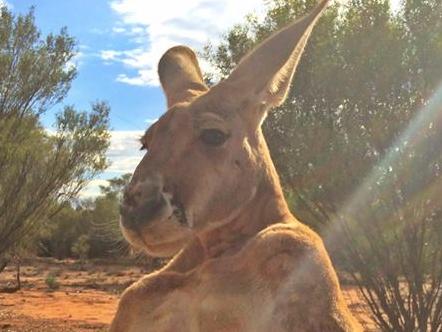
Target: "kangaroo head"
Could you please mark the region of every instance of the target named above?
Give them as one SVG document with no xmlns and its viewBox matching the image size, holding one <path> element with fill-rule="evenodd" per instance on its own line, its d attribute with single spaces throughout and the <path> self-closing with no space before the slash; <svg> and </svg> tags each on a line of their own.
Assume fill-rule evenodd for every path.
<svg viewBox="0 0 442 332">
<path fill-rule="evenodd" d="M 279 188 L 279 183 L 260 128 L 268 110 L 283 103 L 289 89 L 292 78 L 312 28 L 328 1 L 323 0 L 310 14 L 272 35 L 245 57 L 227 79 L 209 89 L 204 83 L 195 54 L 188 47 L 178 46 L 170 49 L 161 58 L 158 70 L 162 86 L 167 98 L 168 110 L 158 121 L 147 130 L 141 141 L 148 151 L 135 170 L 131 182 L 125 191 L 121 209 L 121 224 L 124 235 L 134 246 L 142 248 L 152 255 L 161 256 L 174 255 L 195 235 L 208 229 L 231 222 L 257 195 L 263 182 L 269 181 Z"/>
</svg>

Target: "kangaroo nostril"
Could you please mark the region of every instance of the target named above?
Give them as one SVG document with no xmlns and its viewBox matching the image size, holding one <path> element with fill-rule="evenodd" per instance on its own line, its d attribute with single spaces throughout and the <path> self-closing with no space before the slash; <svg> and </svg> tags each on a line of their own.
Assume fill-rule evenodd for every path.
<svg viewBox="0 0 442 332">
<path fill-rule="evenodd" d="M 153 220 L 160 215 L 162 210 L 165 205 L 166 207 L 166 201 L 162 195 L 154 196 L 138 205 L 128 205 L 124 203 L 120 205 L 120 213 L 122 217 L 122 222 L 124 226 L 130 229 L 136 229 L 140 226 L 148 223 Z"/>
<path fill-rule="evenodd" d="M 158 217 L 162 213 L 163 209 L 167 204 L 165 198 L 162 193 L 163 185 L 150 179 L 146 179 L 146 180 L 133 183 L 127 186 L 123 193 L 123 195 L 120 210 L 121 219 L 124 226 L 131 229 L 136 229 L 142 225 L 146 224 Z"/>
<path fill-rule="evenodd" d="M 163 185 L 162 190 L 163 193 L 169 192 L 170 190 L 169 186 L 167 185 Z"/>
<path fill-rule="evenodd" d="M 123 197 L 123 203 L 129 206 L 135 207 L 141 204 L 145 201 L 150 199 L 151 196 L 153 196 L 154 192 L 150 192 L 153 190 L 149 186 L 144 183 L 138 183 L 134 185 L 130 185 L 124 190 Z"/>
<path fill-rule="evenodd" d="M 126 188 L 124 192 L 123 193 L 123 204 L 127 206 L 135 206 L 136 204 L 135 199 L 134 195 L 135 196 L 133 192 L 130 188 Z"/>
</svg>

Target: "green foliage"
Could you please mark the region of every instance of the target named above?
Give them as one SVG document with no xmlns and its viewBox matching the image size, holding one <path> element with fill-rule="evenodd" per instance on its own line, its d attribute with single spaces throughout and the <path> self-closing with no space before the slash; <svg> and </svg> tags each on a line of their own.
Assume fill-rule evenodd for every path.
<svg viewBox="0 0 442 332">
<path fill-rule="evenodd" d="M 361 223 L 357 221 L 343 223 L 345 238 L 340 247 L 349 271 L 351 272 L 372 312 L 375 321 L 382 331 L 425 331 L 436 332 L 440 331 L 442 320 L 442 245 L 442 210 L 434 210 L 429 200 L 423 199 L 419 201 L 409 202 L 395 209 L 388 206 L 390 213 L 382 218 L 373 218 L 370 223 Z"/>
<path fill-rule="evenodd" d="M 60 33 L 42 38 L 36 26 L 32 10 L 25 16 L 14 16 L 3 6 L 0 15 L 0 126 L 0 176 L 0 257 L 15 247 L 28 243 L 33 234 L 37 232 L 45 218 L 56 213 L 63 203 L 75 197 L 88 181 L 106 167 L 105 152 L 109 144 L 109 107 L 106 103 L 98 102 L 93 104 L 90 112 L 78 112 L 71 106 L 67 106 L 57 116 L 54 130 L 48 130 L 42 127 L 39 121 L 40 115 L 63 100 L 76 74 L 76 69 L 67 64 L 75 54 L 75 40 L 67 34 L 66 29 L 62 29 Z"/>
<path fill-rule="evenodd" d="M 85 233 L 86 227 L 77 209 L 72 208 L 69 204 L 65 203 L 58 213 L 51 217 L 45 224 L 37 239 L 39 243 L 38 247 L 40 248 L 38 254 L 45 256 L 49 256 L 61 259 L 73 256 L 71 250 L 77 238 Z"/>
<path fill-rule="evenodd" d="M 73 245 L 71 250 L 74 255 L 82 260 L 86 259 L 88 256 L 90 250 L 89 239 L 88 235 L 84 234 L 83 233 L 76 241 Z"/>
<path fill-rule="evenodd" d="M 129 184 L 132 174 L 128 173 L 124 174 L 120 177 L 116 177 L 108 180 L 108 186 L 101 186 L 100 189 L 103 195 L 108 198 L 116 198 L 121 199 L 121 197 L 120 197 L 122 193 L 124 188 Z"/>
<path fill-rule="evenodd" d="M 68 91 L 72 81 L 76 75 L 76 68 L 66 66 L 74 55 L 75 43 L 74 39 L 68 35 L 65 28 L 56 35 L 50 34 L 43 39 L 37 28 L 32 9 L 27 15 L 15 17 L 6 7 L 2 7 L 0 14 L 0 78 L 0 89 L 2 93 L 0 99 L 0 114 L 32 115 L 40 114 L 63 99 Z"/>
<path fill-rule="evenodd" d="M 59 281 L 58 283 L 57 278 L 55 274 L 49 273 L 46 278 L 45 281 L 45 283 L 50 290 L 55 290 L 59 288 Z"/>
<path fill-rule="evenodd" d="M 127 174 L 108 180 L 110 186 L 104 186 L 101 188 L 102 194 L 93 200 L 85 200 L 76 202 L 74 207 L 70 204 L 64 204 L 61 208 L 60 212 L 47 220 L 44 227 L 45 231 L 41 232 L 37 240 L 40 249 L 38 255 L 55 257 L 59 259 L 74 257 L 83 259 L 90 258 L 97 258 L 114 257 L 123 254 L 127 252 L 127 246 L 123 240 L 119 226 L 119 197 L 124 187 L 130 180 L 130 174 Z"/>
</svg>

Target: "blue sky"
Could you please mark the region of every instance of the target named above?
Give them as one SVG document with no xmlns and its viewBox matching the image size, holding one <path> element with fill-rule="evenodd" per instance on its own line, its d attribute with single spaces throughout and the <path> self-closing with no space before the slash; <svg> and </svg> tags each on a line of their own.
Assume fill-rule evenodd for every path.
<svg viewBox="0 0 442 332">
<path fill-rule="evenodd" d="M 59 31 L 61 27 L 66 26 L 70 34 L 75 37 L 78 43 L 78 53 L 73 62 L 80 72 L 63 104 L 73 104 L 79 109 L 88 110 L 91 102 L 102 99 L 110 103 L 111 110 L 112 141 L 108 155 L 111 162 L 110 168 L 98 179 L 93 181 L 83 193 L 84 197 L 98 194 L 98 184 L 105 184 L 105 179 L 132 171 L 142 156 L 137 139 L 148 126 L 159 117 L 165 109 L 165 100 L 159 86 L 156 71 L 157 62 L 165 50 L 177 44 L 186 44 L 198 51 L 209 41 L 216 44 L 222 33 L 249 13 L 263 14 L 264 8 L 264 0 L 166 0 L 158 1 L 136 0 L 0 0 L 0 4 L 6 4 L 14 13 L 26 13 L 31 6 L 35 7 L 36 22 L 43 34 Z M 59 106 L 44 116 L 43 122 L 46 127 L 50 127 L 53 122 L 53 114 L 63 106 Z M 202 63 L 202 68 L 208 68 L 206 63 Z"/>
<path fill-rule="evenodd" d="M 262 0 L 244 0 L 239 3 L 235 0 L 189 0 L 185 1 L 171 0 L 154 1 L 138 0 L 0 0 L 0 4 L 6 4 L 14 13 L 26 13 L 31 6 L 35 7 L 36 23 L 44 35 L 51 32 L 56 33 L 65 25 L 70 34 L 76 38 L 78 45 L 78 54 L 72 63 L 77 66 L 79 74 L 63 104 L 71 104 L 82 110 L 89 110 L 90 103 L 96 100 L 107 100 L 111 107 L 112 142 L 108 154 L 111 164 L 109 169 L 83 191 L 83 195 L 92 196 L 98 193 L 98 184 L 105 184 L 105 179 L 128 172 L 132 172 L 142 155 L 137 139 L 149 125 L 159 117 L 165 109 L 165 100 L 159 85 L 156 73 L 156 65 L 162 53 L 170 47 L 179 44 L 186 44 L 199 51 L 209 40 L 216 42 L 221 34 L 234 24 L 239 22 L 247 13 L 263 9 Z M 60 110 L 62 106 L 58 106 L 43 116 L 43 124 L 49 128 L 53 122 L 55 112 Z"/>
</svg>

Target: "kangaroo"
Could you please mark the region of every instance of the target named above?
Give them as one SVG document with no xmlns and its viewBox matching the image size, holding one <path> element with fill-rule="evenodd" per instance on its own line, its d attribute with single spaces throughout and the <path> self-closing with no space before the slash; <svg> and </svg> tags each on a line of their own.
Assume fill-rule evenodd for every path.
<svg viewBox="0 0 442 332">
<path fill-rule="evenodd" d="M 128 288 L 121 297 L 116 315 L 111 326 L 110 332 L 198 332 L 218 332 L 361 331 L 361 327 L 351 315 L 344 301 L 336 274 L 320 237 L 294 217 L 289 210 L 261 128 L 267 112 L 284 101 L 297 65 L 313 27 L 328 3 L 324 0 L 311 13 L 272 35 L 246 56 L 225 80 L 210 88 L 205 85 L 194 51 L 184 46 L 170 48 L 160 60 L 158 70 L 161 84 L 167 99 L 168 111 L 147 130 L 141 141 L 147 152 L 137 167 L 130 183 L 125 190 L 121 207 L 121 226 L 123 234 L 130 243 L 152 255 L 162 257 L 175 256 L 166 266 L 146 276 Z"/>
</svg>

